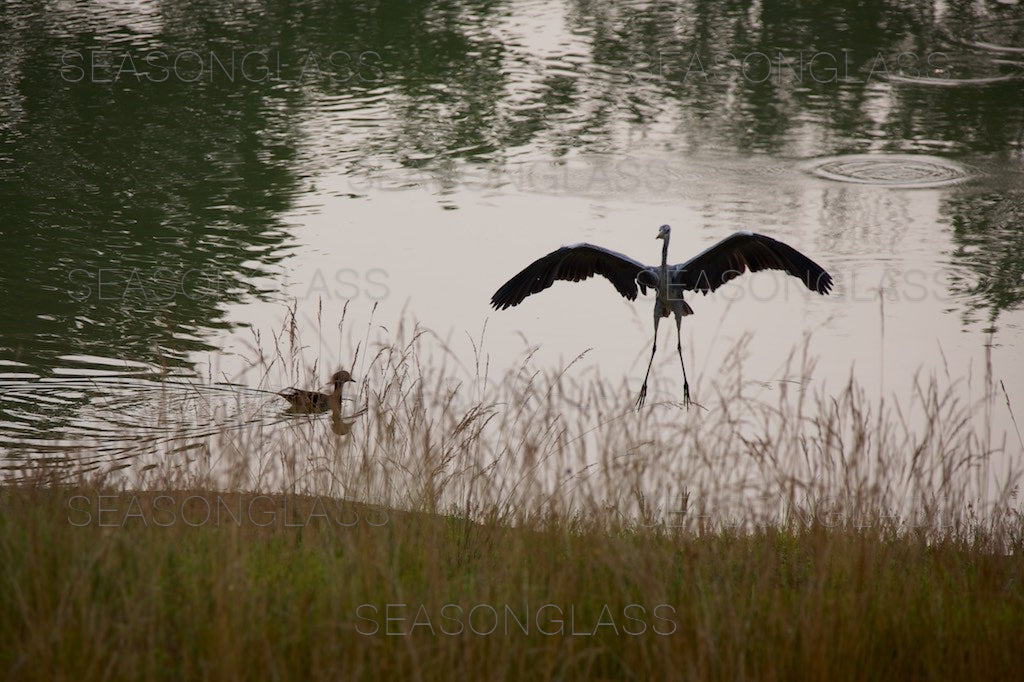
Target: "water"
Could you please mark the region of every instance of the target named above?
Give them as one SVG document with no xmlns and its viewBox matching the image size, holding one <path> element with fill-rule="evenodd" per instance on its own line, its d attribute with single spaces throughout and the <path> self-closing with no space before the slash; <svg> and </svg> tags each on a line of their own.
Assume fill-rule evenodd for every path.
<svg viewBox="0 0 1024 682">
<path fill-rule="evenodd" d="M 103 452 L 104 438 L 120 428 L 140 437 L 125 459 L 164 450 L 154 413 L 176 414 L 175 433 L 203 434 L 210 420 L 194 407 L 198 395 L 232 395 L 218 419 L 277 420 L 265 392 L 349 366 L 367 324 L 393 328 L 409 316 L 449 337 L 467 365 L 486 322 L 486 348 L 495 369 L 514 365 L 529 344 L 539 344 L 536 362 L 556 366 L 592 347 L 578 371 L 593 366 L 638 388 L 648 351 L 650 300 L 623 302 L 604 281 L 558 285 L 514 309 L 496 313 L 487 304 L 493 291 L 528 262 L 566 242 L 589 241 L 656 263 L 658 225 L 674 225 L 670 259 L 679 262 L 737 229 L 754 229 L 791 243 L 827 268 L 837 281 L 832 297 L 818 297 L 777 273 L 745 276 L 710 297 L 695 296 L 684 333 L 692 381 L 713 382 L 730 345 L 753 332 L 747 372 L 770 392 L 786 379 L 785 358 L 809 333 L 820 380 L 837 385 L 851 374 L 883 395 L 908 396 L 916 373 L 950 376 L 973 399 L 1000 380 L 1018 414 L 1024 407 L 1024 10 L 1019 5 L 886 2 L 855 9 L 816 7 L 801 11 L 755 3 L 560 2 L 316 3 L 93 2 L 57 5 L 9 0 L 0 9 L 0 141 L 0 281 L 7 301 L 0 311 L 0 444 L 15 461 L 43 455 L 55 441 L 66 452 Z M 303 347 L 288 366 L 260 367 L 258 354 L 283 327 L 290 305 Z M 664 352 L 650 400 L 679 400 L 676 360 Z M 994 402 L 986 419 L 1014 451 L 1013 423 L 1006 406 Z"/>
</svg>

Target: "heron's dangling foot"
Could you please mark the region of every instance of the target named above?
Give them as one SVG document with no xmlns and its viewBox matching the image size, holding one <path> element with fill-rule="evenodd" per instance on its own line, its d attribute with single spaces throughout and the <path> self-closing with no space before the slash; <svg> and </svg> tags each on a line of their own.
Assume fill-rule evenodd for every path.
<svg viewBox="0 0 1024 682">
<path fill-rule="evenodd" d="M 644 406 L 647 390 L 647 386 L 646 381 L 642 386 L 638 397 L 636 403 L 636 408 L 638 412 Z"/>
<path fill-rule="evenodd" d="M 636 408 L 638 412 L 644 404 L 647 391 L 647 385 L 656 352 L 658 329 L 660 318 L 660 310 L 656 305 L 655 314 L 653 322 L 654 330 L 651 354 L 645 376 L 636 404 Z"/>
<path fill-rule="evenodd" d="M 688 408 L 691 404 L 690 394 L 681 345 L 681 324 L 682 312 L 680 308 L 676 308 L 677 337 L 677 351 L 680 361 L 684 382 L 684 394 L 683 401 L 684 407 Z"/>
</svg>

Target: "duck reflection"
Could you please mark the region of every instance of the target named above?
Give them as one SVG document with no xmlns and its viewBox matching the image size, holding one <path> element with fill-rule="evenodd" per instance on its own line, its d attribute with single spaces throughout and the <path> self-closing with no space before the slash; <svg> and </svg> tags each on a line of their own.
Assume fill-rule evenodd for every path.
<svg viewBox="0 0 1024 682">
<path fill-rule="evenodd" d="M 342 416 L 340 408 L 332 409 L 331 420 L 331 430 L 338 436 L 345 436 L 351 434 L 352 426 L 358 418 L 367 412 L 367 408 L 363 408 L 353 414 Z"/>
</svg>

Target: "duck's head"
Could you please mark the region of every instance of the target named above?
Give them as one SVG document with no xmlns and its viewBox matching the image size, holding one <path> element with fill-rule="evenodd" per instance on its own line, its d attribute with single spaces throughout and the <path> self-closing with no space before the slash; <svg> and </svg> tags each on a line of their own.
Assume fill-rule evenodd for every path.
<svg viewBox="0 0 1024 682">
<path fill-rule="evenodd" d="M 347 370 L 340 370 L 332 375 L 331 380 L 332 383 L 337 386 L 349 382 L 354 382 L 355 380 Z"/>
</svg>

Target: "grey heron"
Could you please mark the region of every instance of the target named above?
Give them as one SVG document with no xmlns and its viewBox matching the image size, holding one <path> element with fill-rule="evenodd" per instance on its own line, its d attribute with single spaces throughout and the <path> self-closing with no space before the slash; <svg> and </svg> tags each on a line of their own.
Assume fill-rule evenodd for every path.
<svg viewBox="0 0 1024 682">
<path fill-rule="evenodd" d="M 646 294 L 648 286 L 656 291 L 653 315 L 654 335 L 649 363 L 636 405 L 638 411 L 643 405 L 646 397 L 648 380 L 657 345 L 658 326 L 661 318 L 674 314 L 677 330 L 677 350 L 683 372 L 684 405 L 690 406 L 690 395 L 681 346 L 681 318 L 694 313 L 683 297 L 684 290 L 708 294 L 746 271 L 781 270 L 802 280 L 811 291 L 827 296 L 832 286 L 832 277 L 819 265 L 791 246 L 767 236 L 748 231 L 739 231 L 708 248 L 686 262 L 669 266 L 667 261 L 671 227 L 662 224 L 656 238 L 663 240 L 661 266 L 649 266 L 615 251 L 586 243 L 564 246 L 536 260 L 506 282 L 492 295 L 491 304 L 497 311 L 518 305 L 527 297 L 550 287 L 555 280 L 582 281 L 598 273 L 608 279 L 619 293 L 628 300 L 636 300 L 639 291 Z"/>
<path fill-rule="evenodd" d="M 290 403 L 290 411 L 302 413 L 325 412 L 329 410 L 337 411 L 340 407 L 344 384 L 355 381 L 347 370 L 341 370 L 333 374 L 330 381 L 333 385 L 333 392 L 329 394 L 295 388 L 286 389 L 276 393 Z"/>
</svg>

